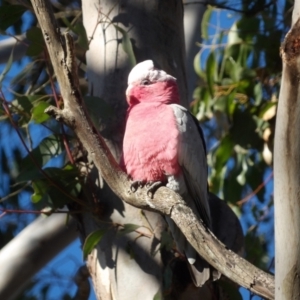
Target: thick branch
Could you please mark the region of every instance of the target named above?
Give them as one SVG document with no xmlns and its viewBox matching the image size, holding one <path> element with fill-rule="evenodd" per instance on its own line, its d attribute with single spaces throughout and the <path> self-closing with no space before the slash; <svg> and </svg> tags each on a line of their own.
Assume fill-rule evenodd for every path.
<svg viewBox="0 0 300 300">
<path fill-rule="evenodd" d="M 68 245 L 75 240 L 77 236 L 75 219 L 71 219 L 70 223 L 66 225 L 66 214 L 54 214 L 49 217 L 40 217 L 33 222 L 17 235 L 14 239 L 1 249 L 0 254 L 0 299 L 4 299 L 9 300 L 16 299 L 18 295 L 22 292 L 33 276 Z"/>
<path fill-rule="evenodd" d="M 85 112 L 82 99 L 76 81 L 76 70 L 73 51 L 69 36 L 65 34 L 65 40 L 60 37 L 49 2 L 44 0 L 31 0 L 44 35 L 54 70 L 57 76 L 64 102 L 64 110 L 59 110 L 53 107 L 47 111 L 72 127 L 77 136 L 92 157 L 96 166 L 100 170 L 103 177 L 112 190 L 124 201 L 136 207 L 157 212 L 171 217 L 182 231 L 188 240 L 204 259 L 230 279 L 257 294 L 269 299 L 274 299 L 274 277 L 265 273 L 249 263 L 228 249 L 211 234 L 196 218 L 178 194 L 164 187 L 158 189 L 152 200 L 148 197 L 146 188 L 140 188 L 134 193 L 131 189 L 131 183 L 127 175 L 123 173 L 110 152 L 103 139 L 95 129 Z"/>
</svg>

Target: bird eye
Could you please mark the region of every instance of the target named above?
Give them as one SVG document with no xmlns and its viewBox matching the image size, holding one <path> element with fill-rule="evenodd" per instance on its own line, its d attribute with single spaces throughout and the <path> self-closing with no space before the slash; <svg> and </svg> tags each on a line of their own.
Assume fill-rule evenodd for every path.
<svg viewBox="0 0 300 300">
<path fill-rule="evenodd" d="M 141 81 L 141 84 L 144 85 L 150 85 L 151 84 L 150 80 L 146 79 L 145 79 Z"/>
</svg>

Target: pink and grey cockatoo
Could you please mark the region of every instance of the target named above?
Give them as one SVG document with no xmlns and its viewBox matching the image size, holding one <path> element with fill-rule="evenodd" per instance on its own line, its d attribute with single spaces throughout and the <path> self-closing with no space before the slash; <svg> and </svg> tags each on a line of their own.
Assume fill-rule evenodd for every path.
<svg viewBox="0 0 300 300">
<path fill-rule="evenodd" d="M 206 151 L 202 131 L 187 109 L 179 105 L 179 94 L 176 79 L 165 72 L 155 68 L 152 60 L 147 60 L 136 65 L 129 74 L 126 95 L 129 106 L 127 113 L 127 120 L 123 146 L 122 166 L 135 182 L 140 182 L 154 184 L 160 182 L 180 194 L 198 218 L 202 220 L 210 229 L 211 225 L 210 211 L 208 201 Z M 185 255 L 188 261 L 191 275 L 196 286 L 201 286 L 210 278 L 210 267 L 196 252 L 172 220 L 166 216 L 166 219 L 179 251 Z"/>
</svg>

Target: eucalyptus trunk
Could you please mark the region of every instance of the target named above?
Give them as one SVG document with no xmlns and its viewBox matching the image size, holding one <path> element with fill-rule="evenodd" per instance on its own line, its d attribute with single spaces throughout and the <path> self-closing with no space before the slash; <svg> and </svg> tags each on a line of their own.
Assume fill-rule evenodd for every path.
<svg viewBox="0 0 300 300">
<path fill-rule="evenodd" d="M 275 299 L 285 300 L 299 299 L 300 291 L 300 279 L 299 275 L 300 269 L 300 201 L 300 142 L 299 136 L 300 120 L 300 87 L 299 83 L 300 71 L 300 46 L 299 42 L 300 34 L 300 1 L 296 0 L 293 13 L 292 28 L 286 36 L 281 49 L 281 53 L 283 62 L 283 69 L 281 87 L 279 99 L 276 123 L 274 158 L 274 175 L 275 185 L 274 189 L 275 211 L 275 268 L 276 272 L 275 283 Z"/>
<path fill-rule="evenodd" d="M 106 122 L 101 121 L 101 112 L 99 112 L 99 127 L 117 161 L 120 156 L 125 122 L 126 106 L 125 92 L 127 84 L 127 77 L 132 67 L 128 55 L 122 47 L 122 40 L 126 36 L 119 28 L 123 29 L 130 39 L 137 62 L 152 58 L 155 64 L 177 78 L 183 106 L 188 104 L 185 65 L 185 51 L 183 27 L 183 6 L 181 1 L 164 1 L 158 0 L 148 1 L 144 0 L 122 1 L 107 0 L 103 1 L 83 0 L 82 5 L 84 23 L 88 38 L 92 37 L 89 49 L 86 55 L 87 63 L 87 75 L 89 86 L 89 94 L 101 98 L 112 106 L 114 111 L 114 117 Z M 100 179 L 99 183 L 102 189 L 98 190 L 99 203 L 103 208 L 104 212 L 101 218 L 105 223 L 94 222 L 88 215 L 82 221 L 84 235 L 102 227 L 107 232 L 99 245 L 88 258 L 88 265 L 93 279 L 95 291 L 98 299 L 153 299 L 156 293 L 160 293 L 162 289 L 163 268 L 161 254 L 158 250 L 161 233 L 165 228 L 165 222 L 161 215 L 147 211 L 142 211 L 123 202 L 112 193 Z M 131 223 L 140 225 L 145 234 L 139 237 L 139 233 L 133 232 L 122 236 L 118 235 L 112 224 L 124 224 Z"/>
</svg>

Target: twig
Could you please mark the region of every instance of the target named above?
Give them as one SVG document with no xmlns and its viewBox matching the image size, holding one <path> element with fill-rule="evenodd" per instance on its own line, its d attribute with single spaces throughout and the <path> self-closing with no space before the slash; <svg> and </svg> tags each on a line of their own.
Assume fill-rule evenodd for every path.
<svg viewBox="0 0 300 300">
<path fill-rule="evenodd" d="M 35 165 L 41 174 L 50 182 L 61 192 L 69 198 L 74 201 L 83 206 L 87 206 L 87 203 L 86 203 L 80 199 L 75 197 L 68 193 L 61 187 L 55 182 L 53 180 L 39 165 L 32 154 L 22 136 L 17 125 L 14 121 L 10 112 L 7 101 L 6 101 L 3 93 L 0 87 L 0 93 L 2 96 L 2 104 L 5 112 L 9 118 L 12 125 L 20 139 L 21 142 L 29 156 L 34 165 Z"/>
<path fill-rule="evenodd" d="M 90 292 L 90 284 L 88 279 L 90 275 L 88 269 L 86 265 L 84 265 L 79 268 L 75 276 L 74 280 L 78 288 L 75 297 L 74 296 L 73 300 L 87 300 L 89 296 Z"/>
<path fill-rule="evenodd" d="M 9 213 L 26 214 L 43 214 L 47 215 L 56 214 L 77 214 L 82 213 L 82 210 L 76 211 L 71 211 L 71 212 L 67 210 L 65 211 L 61 211 L 45 210 L 23 210 L 25 209 L 20 210 L 16 209 L 12 209 L 0 208 L 0 211 L 4 212 L 1 215 Z"/>
<path fill-rule="evenodd" d="M 65 131 L 64 126 L 61 122 L 60 125 L 62 134 L 62 138 L 65 149 L 70 162 L 73 166 L 75 161 L 70 150 Z M 45 51 L 46 61 L 46 63 L 50 80 L 50 82 L 51 88 L 53 92 L 53 96 L 55 100 L 56 106 L 58 109 L 59 107 L 59 103 L 55 87 L 54 86 L 53 78 L 52 77 L 50 73 L 49 63 L 49 59 L 47 51 Z"/>
<path fill-rule="evenodd" d="M 241 206 L 243 204 L 247 202 L 259 192 L 272 178 L 273 176 L 273 170 L 268 176 L 264 182 L 263 182 L 253 191 L 241 200 L 240 199 L 236 204 Z"/>
<path fill-rule="evenodd" d="M 197 1 L 187 2 L 183 4 L 185 5 L 198 4 L 202 4 L 206 6 L 210 5 L 218 8 L 228 10 L 239 13 L 244 14 L 250 16 L 250 15 L 254 15 L 258 13 L 263 11 L 276 3 L 276 0 L 272 0 L 261 8 L 260 9 L 256 9 L 242 10 L 229 6 L 219 3 L 212 3 L 209 1 Z"/>
<path fill-rule="evenodd" d="M 11 197 L 17 195 L 25 189 L 26 187 L 30 185 L 30 183 L 26 183 L 26 184 L 17 190 L 1 198 L 0 197 L 0 202 L 5 202 L 3 201 L 7 200 Z"/>
</svg>

